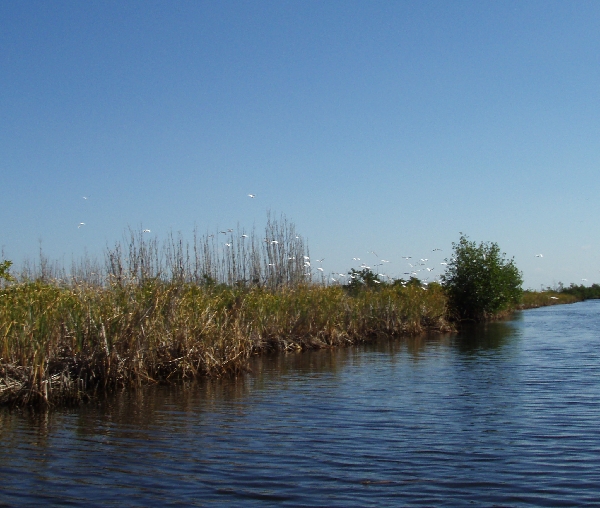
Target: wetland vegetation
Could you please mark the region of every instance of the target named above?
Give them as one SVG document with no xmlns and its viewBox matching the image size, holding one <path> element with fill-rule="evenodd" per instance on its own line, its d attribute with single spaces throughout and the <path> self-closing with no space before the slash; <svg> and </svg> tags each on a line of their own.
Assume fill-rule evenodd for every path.
<svg viewBox="0 0 600 508">
<path fill-rule="evenodd" d="M 501 256 L 495 244 L 474 245 L 462 236 L 442 283 L 424 283 L 414 277 L 408 280 L 384 280 L 367 268 L 348 272 L 347 283 L 329 283 L 318 271 L 312 272 L 307 246 L 288 221 L 268 219 L 264 237 L 255 233 L 234 235 L 231 230 L 212 235 L 196 236 L 191 244 L 173 235 L 163 245 L 143 232 L 129 231 L 126 240 L 107 250 L 103 265 L 85 258 L 68 272 L 41 256 L 37 263 L 25 263 L 20 275 L 10 275 L 10 261 L 0 265 L 0 404 L 16 406 L 75 404 L 100 394 L 148 383 L 160 383 L 210 376 L 234 375 L 245 369 L 249 356 L 270 351 L 292 351 L 352 344 L 383 336 L 402 336 L 453 330 L 458 318 L 491 318 L 517 308 L 578 301 L 579 295 L 564 291 L 556 295 L 525 292 L 521 298 L 519 271 Z M 496 294 L 496 299 L 466 300 L 468 306 L 483 301 L 488 307 L 477 307 L 477 313 L 459 312 L 454 288 L 462 284 L 462 296 L 467 295 L 463 266 L 480 266 L 477 279 L 481 284 L 482 272 L 508 277 L 509 281 L 496 279 L 476 289 L 477 294 L 485 290 Z"/>
</svg>

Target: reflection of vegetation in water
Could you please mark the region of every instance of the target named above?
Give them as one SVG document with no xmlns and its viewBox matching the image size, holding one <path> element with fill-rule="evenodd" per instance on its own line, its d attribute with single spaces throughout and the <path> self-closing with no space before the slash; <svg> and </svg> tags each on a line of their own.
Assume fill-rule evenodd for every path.
<svg viewBox="0 0 600 508">
<path fill-rule="evenodd" d="M 497 321 L 493 322 L 474 324 L 469 324 L 462 327 L 453 342 L 459 352 L 469 354 L 489 350 L 498 350 L 506 346 L 511 340 L 518 333 L 514 326 L 505 321 Z"/>
<path fill-rule="evenodd" d="M 427 329 L 447 328 L 445 299 L 441 288 L 400 287 L 388 286 L 372 290 L 367 288 L 355 295 L 348 294 L 343 287 L 302 284 L 271 289 L 260 286 L 251 287 L 169 282 L 152 278 L 124 283 L 116 281 L 105 287 L 85 284 L 66 286 L 58 282 L 24 282 L 0 289 L 0 325 L 2 362 L 0 366 L 0 402 L 32 404 L 75 402 L 91 394 L 141 384 L 239 372 L 253 353 L 275 350 L 300 350 L 351 344 L 383 335 L 395 336 L 419 333 Z"/>
</svg>

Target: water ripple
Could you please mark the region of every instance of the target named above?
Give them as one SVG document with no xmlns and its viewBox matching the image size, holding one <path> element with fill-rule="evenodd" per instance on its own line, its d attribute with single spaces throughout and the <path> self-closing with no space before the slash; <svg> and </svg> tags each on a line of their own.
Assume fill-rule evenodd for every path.
<svg viewBox="0 0 600 508">
<path fill-rule="evenodd" d="M 353 348 L 256 358 L 252 374 L 235 381 L 210 382 L 188 387 L 160 387 L 120 395 L 96 405 L 34 416 L 0 412 L 0 476 L 0 505 L 135 506 L 463 506 L 594 506 L 600 497 L 600 301 L 524 311 L 515 320 L 468 329 L 457 335 L 382 342 Z"/>
</svg>

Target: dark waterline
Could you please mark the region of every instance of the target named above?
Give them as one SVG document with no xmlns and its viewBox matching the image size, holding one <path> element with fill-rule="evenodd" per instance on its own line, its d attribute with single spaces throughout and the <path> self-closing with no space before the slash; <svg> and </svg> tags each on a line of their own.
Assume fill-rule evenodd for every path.
<svg viewBox="0 0 600 508">
<path fill-rule="evenodd" d="M 121 395 L 95 405 L 32 416 L 0 411 L 0 504 L 16 505 L 237 506 L 461 506 L 600 506 L 600 301 L 589 302 L 523 311 L 513 320 L 463 330 L 460 334 L 391 341 L 350 348 L 257 358 L 252 365 L 253 373 L 235 381 L 219 381 L 185 387 L 158 387 Z"/>
</svg>

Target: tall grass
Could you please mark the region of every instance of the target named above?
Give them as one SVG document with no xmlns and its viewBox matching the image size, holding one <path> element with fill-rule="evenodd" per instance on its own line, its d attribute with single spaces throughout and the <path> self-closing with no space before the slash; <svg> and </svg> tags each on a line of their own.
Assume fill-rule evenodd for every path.
<svg viewBox="0 0 600 508">
<path fill-rule="evenodd" d="M 94 393 L 144 383 L 196 377 L 200 375 L 221 375 L 241 371 L 250 355 L 269 350 L 292 350 L 347 344 L 382 335 L 414 334 L 427 329 L 445 329 L 445 298 L 439 290 L 426 290 L 416 287 L 386 287 L 377 291 L 367 290 L 357 295 L 350 295 L 344 288 L 304 284 L 273 289 L 262 287 L 211 286 L 146 279 L 143 283 L 119 284 L 103 287 L 81 284 L 71 287 L 62 287 L 46 282 L 25 282 L 5 288 L 0 293 L 0 331 L 2 338 L 0 377 L 0 403 L 45 404 L 78 402 Z"/>
<path fill-rule="evenodd" d="M 76 404 L 97 394 L 146 383 L 234 374 L 244 369 L 249 356 L 269 350 L 294 350 L 348 344 L 382 335 L 415 334 L 427 329 L 446 330 L 446 299 L 441 288 L 384 284 L 358 291 L 314 282 L 306 259 L 309 255 L 305 243 L 285 217 L 277 221 L 269 215 L 264 235 L 234 231 L 194 236 L 193 243 L 184 242 L 181 236 L 172 235 L 163 243 L 141 231 L 128 230 L 125 240 L 107 249 L 103 264 L 86 256 L 67 273 L 63 267 L 49 262 L 41 253 L 38 263 L 25 263 L 15 282 L 4 281 L 0 291 L 0 404 L 25 405 Z"/>
<path fill-rule="evenodd" d="M 518 308 L 523 309 L 535 308 L 545 306 L 574 303 L 582 299 L 574 295 L 557 291 L 545 291 L 541 292 L 528 290 L 530 291 L 524 291 L 522 297 L 521 302 Z"/>
</svg>

